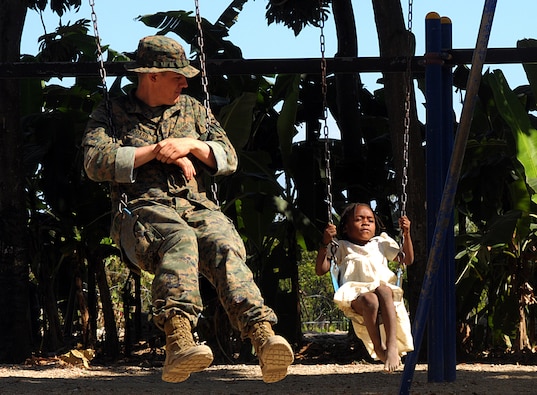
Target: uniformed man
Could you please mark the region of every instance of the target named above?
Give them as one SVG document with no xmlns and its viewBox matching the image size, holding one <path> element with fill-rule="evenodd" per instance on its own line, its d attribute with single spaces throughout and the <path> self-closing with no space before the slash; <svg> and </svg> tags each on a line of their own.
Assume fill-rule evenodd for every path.
<svg viewBox="0 0 537 395">
<path fill-rule="evenodd" d="M 266 306 L 251 272 L 245 263 L 246 255 L 244 244 L 233 224 L 206 195 L 202 179 L 204 171 L 212 176 L 232 174 L 237 168 L 237 155 L 224 130 L 213 116 L 196 100 L 181 91 L 188 86 L 187 79 L 198 74 L 198 70 L 189 64 L 182 46 L 167 36 L 149 36 L 140 40 L 134 66 L 128 70 L 137 73 L 138 85 L 130 94 L 110 101 L 108 112 L 106 104 L 101 104 L 91 115 L 83 142 L 85 172 L 94 181 L 110 183 L 112 204 L 115 211 L 112 223 L 112 237 L 132 263 L 156 275 L 152 284 L 152 301 L 154 308 L 154 322 L 166 333 L 166 357 L 161 379 L 168 382 L 183 382 L 194 372 L 202 371 L 213 362 L 212 350 L 205 345 L 197 345 L 191 334 L 203 306 L 197 278 L 200 272 L 213 284 L 233 326 L 239 330 L 244 338 L 250 338 L 257 354 L 265 382 L 275 382 L 284 378 L 294 358 L 292 349 L 287 341 L 273 332 L 272 327 L 277 321 L 274 311 Z"/>
</svg>

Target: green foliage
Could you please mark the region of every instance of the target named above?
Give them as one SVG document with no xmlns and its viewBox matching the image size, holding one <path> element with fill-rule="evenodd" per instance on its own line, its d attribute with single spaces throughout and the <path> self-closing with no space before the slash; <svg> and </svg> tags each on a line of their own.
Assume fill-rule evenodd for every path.
<svg viewBox="0 0 537 395">
<path fill-rule="evenodd" d="M 294 31 L 295 37 L 301 32 L 303 28 L 309 25 L 319 26 L 321 22 L 327 19 L 329 14 L 329 2 L 325 0 L 323 1 L 297 0 L 292 2 L 286 1 L 278 1 L 270 0 L 267 9 L 266 15 L 269 26 L 272 23 L 281 23 Z"/>
<path fill-rule="evenodd" d="M 192 52 L 199 52 L 199 48 L 197 45 L 198 28 L 195 17 L 192 12 L 182 11 L 169 11 L 148 15 L 144 15 L 136 18 L 148 26 L 160 29 L 156 34 L 163 35 L 172 32 L 178 35 L 186 42 L 192 45 Z M 228 28 L 224 25 L 212 24 L 202 17 L 202 26 L 204 33 L 204 49 L 211 57 L 237 59 L 242 57 L 240 49 L 224 38 L 229 34 L 227 32 Z"/>
<path fill-rule="evenodd" d="M 307 295 L 321 295 L 325 297 L 332 298 L 334 291 L 329 274 L 322 276 L 318 276 L 315 272 L 315 263 L 317 252 L 315 251 L 302 252 L 302 258 L 299 264 L 299 285 L 301 292 Z"/>
<path fill-rule="evenodd" d="M 484 74 L 474 116 L 461 179 L 459 183 L 457 207 L 460 213 L 458 217 L 458 277 L 457 281 L 458 321 L 473 324 L 471 348 L 474 351 L 492 347 L 514 348 L 520 350 L 534 347 L 536 339 L 528 337 L 527 333 L 532 333 L 530 328 L 523 328 L 534 318 L 527 315 L 532 311 L 526 307 L 536 302 L 532 289 L 536 281 L 534 263 L 537 258 L 535 247 L 537 240 L 535 230 L 537 223 L 534 214 L 537 208 L 535 197 L 535 184 L 537 164 L 537 134 L 534 117 L 527 112 L 531 107 L 526 106 L 534 99 L 527 97 L 528 90 L 518 90 L 518 95 L 512 91 L 499 70 Z"/>
<path fill-rule="evenodd" d="M 81 0 L 28 0 L 28 7 L 35 10 L 44 11 L 46 8 L 47 4 L 49 4 L 52 11 L 56 13 L 60 16 L 62 16 L 64 12 L 69 10 L 73 7 L 77 12 L 80 8 L 81 4 Z"/>
<path fill-rule="evenodd" d="M 248 248 L 250 267 L 268 295 L 276 289 L 289 293 L 298 288 L 304 330 L 346 329 L 349 324 L 332 302 L 333 291 L 329 275 L 318 277 L 314 272 L 316 248 L 325 222 L 325 187 L 327 176 L 323 169 L 324 142 L 317 138 L 293 145 L 297 122 L 318 125 L 322 113 L 319 82 L 314 77 L 302 75 L 248 76 L 210 76 L 211 107 L 227 130 L 240 155 L 240 171 L 225 180 L 217 180 L 223 210 L 235 221 Z M 536 282 L 537 240 L 536 200 L 537 176 L 537 123 L 533 114 L 537 89 L 537 65 L 524 65 L 531 86 L 511 90 L 500 71 L 484 74 L 474 115 L 457 197 L 457 320 L 472 327 L 470 351 L 478 351 L 493 347 L 510 348 L 527 324 L 535 319 L 533 288 Z M 81 167 L 80 141 L 87 116 L 101 99 L 100 79 L 80 77 L 72 88 L 57 86 L 38 79 L 21 81 L 29 219 L 28 229 L 32 245 L 32 279 L 39 286 L 42 298 L 53 296 L 52 306 L 61 311 L 62 324 L 67 325 L 69 295 L 62 283 L 69 284 L 75 274 L 88 279 L 84 265 L 88 257 L 105 257 L 113 305 L 121 309 L 121 285 L 127 282 L 128 272 L 108 245 L 100 243 L 108 236 L 109 204 L 106 188 L 85 179 Z M 336 207 L 345 201 L 344 191 L 354 188 L 368 199 L 376 199 L 382 208 L 395 189 L 391 177 L 391 149 L 382 91 L 371 94 L 363 89 L 360 118 L 367 130 L 364 136 L 368 147 L 368 158 L 359 168 L 341 159 L 343 148 L 340 141 L 331 141 L 334 176 L 333 192 Z M 23 61 L 91 61 L 95 56 L 94 38 L 87 34 L 89 21 L 82 20 L 41 37 L 40 53 L 35 58 L 26 55 Z M 214 59 L 240 59 L 241 50 L 225 38 L 245 0 L 235 0 L 214 25 L 203 19 L 206 55 Z M 300 4 L 295 13 L 287 12 L 292 2 L 270 2 L 267 13 L 269 23 L 284 23 L 298 34 L 306 24 L 318 25 L 327 16 L 328 2 Z M 138 17 L 140 21 L 159 30 L 158 35 L 173 32 L 192 45 L 192 54 L 199 54 L 196 22 L 191 12 L 176 11 Z M 80 1 L 51 2 L 51 7 L 60 15 L 71 6 L 78 8 Z M 144 310 L 149 308 L 149 287 L 152 278 L 145 273 L 142 281 Z M 119 77 L 109 90 L 115 95 L 125 94 L 131 85 L 122 88 Z M 55 320 L 50 310 L 46 310 L 44 317 L 48 325 L 43 331 L 50 332 Z M 105 47 L 110 60 L 126 60 L 125 56 Z M 43 11 L 47 1 L 31 1 L 28 6 Z M 536 47 L 536 40 L 520 40 L 520 47 Z M 202 92 L 192 82 L 191 95 L 202 98 Z M 516 346 L 522 348 L 536 344 L 533 338 Z M 338 108 L 329 89 L 329 108 Z"/>
<path fill-rule="evenodd" d="M 337 307 L 333 301 L 333 295 L 334 291 L 329 273 L 323 276 L 317 276 L 315 272 L 315 261 L 317 253 L 313 251 L 309 252 L 303 252 L 298 268 L 301 306 L 301 317 L 302 327 L 304 331 L 325 332 L 349 329 L 349 321 Z"/>
<path fill-rule="evenodd" d="M 96 300 L 96 273 L 87 269 L 96 270 L 105 258 L 118 253 L 117 249 L 109 243 L 101 243 L 109 236 L 110 204 L 106 187 L 86 179 L 82 165 L 81 140 L 89 114 L 101 99 L 98 76 L 94 78 L 78 78 L 72 88 L 48 83 L 37 79 L 25 81 L 22 97 L 23 107 L 22 129 L 24 133 L 24 160 L 28 213 L 28 233 L 30 241 L 31 270 L 43 315 L 43 340 L 39 351 L 46 352 L 59 349 L 88 329 L 80 327 L 83 316 L 86 326 L 90 325 L 87 318 L 94 306 L 87 307 L 79 296 L 86 291 L 88 300 Z M 40 53 L 34 57 L 24 56 L 24 61 L 71 61 L 75 62 L 93 60 L 96 52 L 95 38 L 87 35 L 89 21 L 81 20 L 73 25 L 61 26 L 53 33 L 41 37 Z M 92 335 L 88 331 L 86 339 L 78 340 L 89 345 L 97 330 L 91 325 Z M 107 339 L 113 339 L 115 334 L 109 332 Z M 84 289 L 84 284 L 95 284 L 88 289 Z M 102 305 L 109 303 L 101 296 Z M 98 319 L 94 314 L 90 319 Z"/>
<path fill-rule="evenodd" d="M 110 286 L 111 296 L 116 318 L 116 323 L 118 327 L 123 328 L 125 327 L 124 317 L 123 313 L 124 309 L 124 293 L 130 279 L 131 272 L 122 259 L 116 255 L 111 255 L 105 259 L 105 264 L 107 279 Z M 142 311 L 147 312 L 151 312 L 151 285 L 154 275 L 144 271 L 140 271 L 141 295 L 141 303 Z"/>
</svg>

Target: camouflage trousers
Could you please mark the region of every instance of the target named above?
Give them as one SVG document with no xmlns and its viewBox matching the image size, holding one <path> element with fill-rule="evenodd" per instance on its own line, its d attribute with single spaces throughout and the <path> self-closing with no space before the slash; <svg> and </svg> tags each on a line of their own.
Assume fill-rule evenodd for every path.
<svg viewBox="0 0 537 395">
<path fill-rule="evenodd" d="M 245 336 L 252 324 L 260 321 L 277 322 L 276 316 L 272 309 L 265 305 L 259 289 L 255 283 L 251 271 L 245 263 L 246 254 L 244 244 L 232 221 L 221 212 L 192 206 L 171 207 L 155 203 L 131 209 L 132 215 L 124 214 L 120 228 L 120 242 L 123 250 L 131 262 L 143 269 L 155 275 L 152 285 L 152 298 L 154 309 L 154 323 L 162 329 L 166 320 L 172 315 L 181 314 L 188 317 L 194 327 L 203 308 L 199 285 L 199 274 L 205 276 L 214 287 L 221 303 L 230 318 L 231 324 Z"/>
</svg>

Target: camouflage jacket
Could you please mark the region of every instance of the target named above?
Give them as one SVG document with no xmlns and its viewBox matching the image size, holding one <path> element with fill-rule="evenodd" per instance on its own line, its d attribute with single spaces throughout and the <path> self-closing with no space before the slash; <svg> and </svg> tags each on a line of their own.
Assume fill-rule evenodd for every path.
<svg viewBox="0 0 537 395">
<path fill-rule="evenodd" d="M 110 104 L 114 125 L 114 132 L 108 125 L 108 111 L 103 103 L 91 114 L 82 144 L 84 149 L 84 167 L 89 178 L 95 181 L 110 183 L 113 208 L 118 208 L 121 197 L 124 193 L 131 207 L 157 202 L 169 205 L 177 204 L 178 199 L 185 199 L 186 204 L 214 209 L 219 209 L 206 195 L 203 181 L 205 172 L 213 176 L 231 174 L 236 170 L 238 161 L 236 152 L 223 129 L 211 113 L 207 129 L 205 107 L 192 97 L 182 94 L 176 105 L 151 108 L 140 101 L 132 94 L 111 100 Z M 136 147 L 153 144 L 169 137 L 193 137 L 206 142 L 210 147 L 216 159 L 216 169 L 211 169 L 192 156 L 190 157 L 196 168 L 197 176 L 188 182 L 184 176 L 180 167 L 153 160 L 134 170 L 134 154 Z"/>
</svg>

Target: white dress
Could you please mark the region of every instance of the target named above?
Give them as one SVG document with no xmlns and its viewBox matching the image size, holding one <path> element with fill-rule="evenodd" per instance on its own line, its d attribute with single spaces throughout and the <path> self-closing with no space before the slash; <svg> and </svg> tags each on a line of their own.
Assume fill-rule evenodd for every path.
<svg viewBox="0 0 537 395">
<path fill-rule="evenodd" d="M 338 241 L 339 246 L 336 252 L 335 256 L 339 272 L 339 287 L 334 296 L 334 302 L 352 322 L 355 333 L 361 339 L 372 358 L 378 359 L 364 323 L 364 319 L 351 308 L 351 302 L 360 295 L 374 290 L 381 285 L 387 285 L 392 289 L 397 321 L 397 343 L 400 356 L 414 350 L 409 317 L 404 304 L 402 289 L 396 285 L 397 277 L 388 266 L 388 260 L 393 260 L 399 252 L 400 248 L 396 241 L 383 232 L 378 236 L 373 237 L 368 243 L 362 246 L 345 240 Z M 384 344 L 386 338 L 383 323 L 380 327 L 381 338 Z"/>
</svg>

